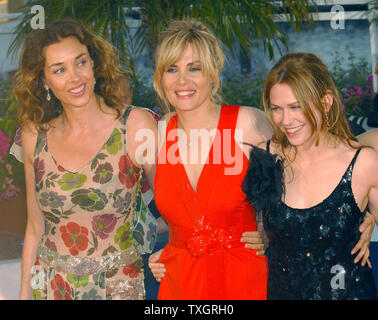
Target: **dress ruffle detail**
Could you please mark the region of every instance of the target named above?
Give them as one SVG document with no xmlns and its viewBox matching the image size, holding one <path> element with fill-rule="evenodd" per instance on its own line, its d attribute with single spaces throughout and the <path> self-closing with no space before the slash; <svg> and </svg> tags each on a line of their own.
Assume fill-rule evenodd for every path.
<svg viewBox="0 0 378 320">
<path fill-rule="evenodd" d="M 284 178 L 283 169 L 283 162 L 281 158 L 253 145 L 250 155 L 249 166 L 246 176 L 243 182 L 242 188 L 247 197 L 247 200 L 254 206 L 257 211 L 269 212 L 272 204 L 280 201 L 285 190 L 284 189 L 283 176 Z"/>
</svg>

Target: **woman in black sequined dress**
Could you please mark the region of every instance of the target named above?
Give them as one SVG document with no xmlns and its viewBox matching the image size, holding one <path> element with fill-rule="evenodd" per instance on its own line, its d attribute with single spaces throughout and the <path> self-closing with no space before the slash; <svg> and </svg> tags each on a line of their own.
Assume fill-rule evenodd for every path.
<svg viewBox="0 0 378 320">
<path fill-rule="evenodd" d="M 344 115 L 340 110 L 341 101 L 332 77 L 324 64 L 314 54 L 300 53 L 289 53 L 276 64 L 271 71 L 266 82 L 263 94 L 263 100 L 265 111 L 274 128 L 274 135 L 266 145 L 251 149 L 250 166 L 243 187 L 249 201 L 258 209 L 262 210 L 264 227 L 269 239 L 270 251 L 268 290 L 268 299 L 376 299 L 376 290 L 370 262 L 355 263 L 356 256 L 350 254 L 360 235 L 358 228 L 364 216 L 366 206 L 378 221 L 378 153 L 371 148 L 361 148 L 356 139 L 351 133 Z"/>
</svg>

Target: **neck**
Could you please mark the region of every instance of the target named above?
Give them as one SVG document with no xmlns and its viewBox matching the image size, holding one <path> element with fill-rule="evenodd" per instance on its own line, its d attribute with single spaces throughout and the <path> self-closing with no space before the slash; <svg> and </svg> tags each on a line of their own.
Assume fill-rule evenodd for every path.
<svg viewBox="0 0 378 320">
<path fill-rule="evenodd" d="M 211 103 L 205 108 L 200 108 L 195 110 L 187 111 L 183 111 L 177 110 L 176 112 L 178 116 L 178 126 L 187 131 L 191 129 L 209 129 L 216 128 L 219 119 L 221 106 Z"/>
<path fill-rule="evenodd" d="M 311 140 L 306 143 L 302 145 L 297 147 L 297 154 L 296 158 L 301 160 L 302 161 L 316 162 L 320 159 L 327 155 L 329 150 L 331 149 L 330 147 L 332 143 L 335 143 L 334 139 L 329 135 L 326 136 L 322 135 L 319 140 L 319 141 L 318 145 L 315 144 L 316 140 L 314 136 Z"/>
<path fill-rule="evenodd" d="M 71 132 L 75 132 L 86 130 L 92 127 L 98 122 L 95 120 L 100 118 L 102 113 L 101 108 L 104 104 L 101 98 L 93 94 L 93 97 L 86 106 L 78 107 L 73 108 L 68 106 L 63 106 L 63 112 L 60 118 L 61 123 L 63 126 L 64 130 L 70 130 Z"/>
</svg>

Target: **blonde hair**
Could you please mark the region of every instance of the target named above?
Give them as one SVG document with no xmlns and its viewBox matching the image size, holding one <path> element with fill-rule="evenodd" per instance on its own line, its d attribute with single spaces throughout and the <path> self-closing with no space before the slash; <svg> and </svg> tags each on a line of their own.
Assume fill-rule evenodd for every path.
<svg viewBox="0 0 378 320">
<path fill-rule="evenodd" d="M 295 53 L 289 53 L 282 57 L 275 65 L 270 72 L 265 83 L 262 97 L 262 101 L 266 114 L 274 129 L 272 141 L 281 146 L 283 154 L 285 155 L 285 150 L 290 149 L 291 145 L 286 136 L 276 125 L 272 119 L 270 104 L 269 100 L 272 87 L 276 84 L 288 84 L 298 100 L 306 118 L 309 122 L 312 129 L 312 134 L 316 134 L 316 145 L 318 145 L 321 136 L 325 134 L 330 133 L 338 139 L 355 149 L 355 144 L 351 143 L 357 140 L 350 130 L 347 120 L 341 109 L 342 104 L 339 93 L 334 80 L 331 74 L 323 62 L 315 55 L 311 53 L 306 53 L 299 52 Z M 324 96 L 331 95 L 333 99 L 332 105 L 327 113 L 324 107 Z M 318 123 L 315 115 L 315 109 L 321 113 L 321 123 Z"/>
<path fill-rule="evenodd" d="M 44 29 L 33 30 L 26 40 L 22 52 L 19 70 L 15 74 L 13 78 L 13 92 L 19 104 L 18 111 L 18 117 L 21 125 L 27 121 L 31 121 L 40 129 L 44 130 L 49 122 L 61 114 L 62 110 L 61 103 L 50 90 L 51 98 L 50 102 L 46 100 L 46 94 L 43 69 L 45 64 L 44 48 L 52 44 L 60 42 L 63 39 L 70 37 L 75 37 L 79 42 L 87 47 L 90 56 L 94 63 L 94 76 L 96 80 L 95 93 L 102 97 L 107 105 L 117 111 L 118 116 L 120 118 L 123 105 L 116 94 L 119 84 L 119 78 L 123 75 L 118 68 L 118 59 L 110 43 L 92 32 L 82 22 L 71 19 L 64 19 L 56 21 Z"/>
<path fill-rule="evenodd" d="M 153 85 L 160 101 L 165 112 L 169 112 L 172 108 L 165 94 L 162 82 L 163 75 L 167 68 L 178 61 L 183 55 L 187 47 L 191 45 L 201 64 L 201 68 L 206 76 L 208 76 L 212 84 L 212 89 L 210 95 L 211 101 L 218 104 L 221 103 L 220 86 L 220 74 L 223 68 L 224 62 L 224 54 L 216 37 L 211 33 L 207 27 L 200 22 L 191 20 L 182 20 L 180 21 L 173 21 L 161 35 L 155 56 L 155 71 L 153 77 Z"/>
</svg>

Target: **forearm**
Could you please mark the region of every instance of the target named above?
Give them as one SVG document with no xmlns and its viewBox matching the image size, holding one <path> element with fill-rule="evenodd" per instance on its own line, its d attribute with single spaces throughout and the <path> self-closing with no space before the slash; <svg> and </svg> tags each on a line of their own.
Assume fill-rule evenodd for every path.
<svg viewBox="0 0 378 320">
<path fill-rule="evenodd" d="M 21 282 L 20 299 L 32 299 L 32 290 L 31 286 L 32 276 L 32 269 L 35 263 L 37 255 L 37 250 L 38 244 L 42 235 L 42 230 L 39 228 L 28 224 L 26 228 L 23 251 L 22 256 L 22 265 Z"/>
<path fill-rule="evenodd" d="M 162 217 L 159 217 L 157 220 L 157 232 L 158 234 L 166 232 L 169 230 L 168 224 L 166 222 Z"/>
</svg>

